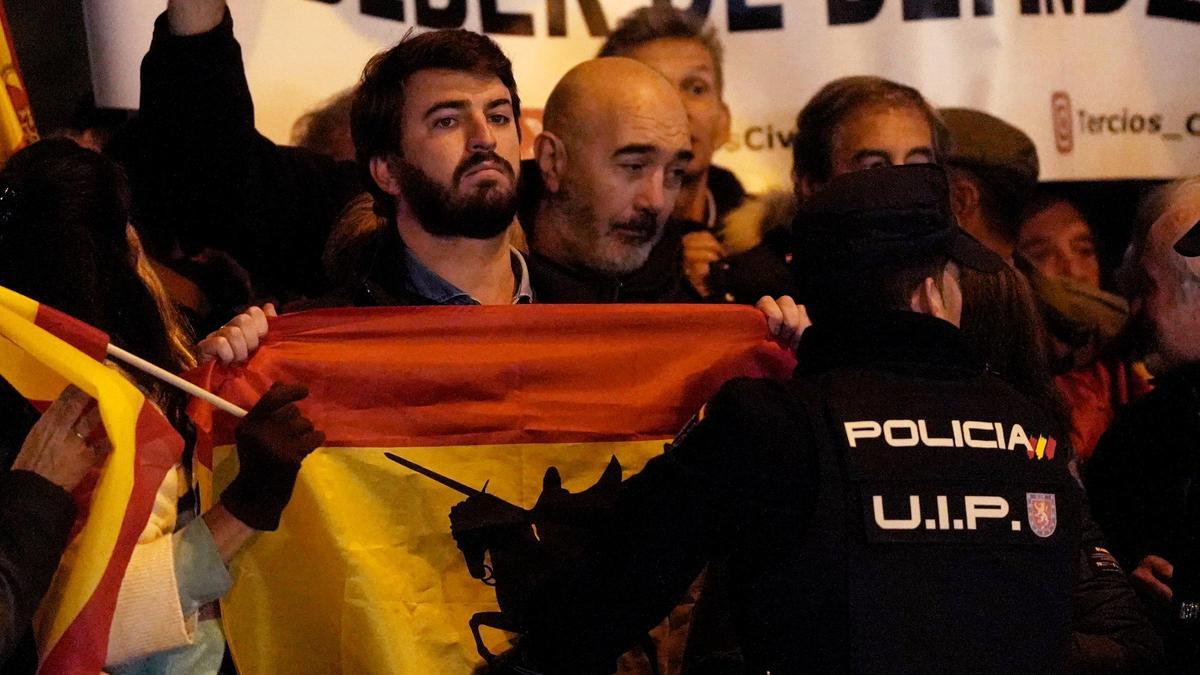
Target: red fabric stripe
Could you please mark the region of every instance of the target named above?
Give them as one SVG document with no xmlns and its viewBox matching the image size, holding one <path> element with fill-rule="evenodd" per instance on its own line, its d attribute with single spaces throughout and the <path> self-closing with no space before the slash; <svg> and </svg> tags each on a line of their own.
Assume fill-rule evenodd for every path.
<svg viewBox="0 0 1200 675">
<path fill-rule="evenodd" d="M 264 345 L 245 368 L 194 371 L 192 375 L 235 403 L 249 408 L 274 380 L 306 383 L 312 393 L 299 407 L 327 434 L 329 446 L 428 446 L 558 442 L 629 441 L 671 437 L 727 379 L 738 376 L 786 376 L 795 358 L 766 339 L 765 321 L 758 311 L 744 307 L 636 305 L 534 305 L 511 307 L 428 307 L 328 310 L 287 315 L 273 321 Z M 212 417 L 214 443 L 229 442 L 235 419 L 219 414 Z"/>
<path fill-rule="evenodd" d="M 110 337 L 104 332 L 64 313 L 40 303 L 35 321 L 37 326 L 53 334 L 97 361 L 103 361 L 106 357 L 106 352 Z"/>
<path fill-rule="evenodd" d="M 119 589 L 134 547 L 148 520 L 158 489 L 169 470 L 180 461 L 184 442 L 162 415 L 148 401 L 143 403 L 138 417 L 136 430 L 137 446 L 133 489 L 123 517 L 120 533 L 115 548 L 97 588 L 61 639 L 45 657 L 39 669 L 43 673 L 98 673 L 103 669 L 107 652 L 108 636 Z M 77 523 L 88 516 L 88 509 L 79 513 Z"/>
<path fill-rule="evenodd" d="M 214 427 L 213 416 L 217 412 L 214 407 L 197 398 L 193 398 L 186 411 L 194 423 L 196 437 L 193 450 L 193 463 L 201 465 L 211 471 L 213 467 L 213 444 L 212 431 Z M 214 391 L 216 385 L 215 362 L 210 362 L 183 374 L 184 378 L 209 391 Z"/>
</svg>

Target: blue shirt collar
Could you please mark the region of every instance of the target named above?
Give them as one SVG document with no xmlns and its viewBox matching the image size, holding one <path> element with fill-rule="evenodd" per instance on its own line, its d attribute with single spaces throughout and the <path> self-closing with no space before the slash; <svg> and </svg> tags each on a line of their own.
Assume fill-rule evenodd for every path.
<svg viewBox="0 0 1200 675">
<path fill-rule="evenodd" d="M 477 305 L 481 304 L 478 300 L 449 282 L 432 271 L 417 259 L 408 248 L 403 248 L 407 273 L 404 283 L 408 290 L 421 296 L 438 305 Z M 534 298 L 527 264 L 522 254 L 514 248 L 510 247 L 510 259 L 516 281 L 512 304 L 528 304 L 533 302 Z"/>
</svg>

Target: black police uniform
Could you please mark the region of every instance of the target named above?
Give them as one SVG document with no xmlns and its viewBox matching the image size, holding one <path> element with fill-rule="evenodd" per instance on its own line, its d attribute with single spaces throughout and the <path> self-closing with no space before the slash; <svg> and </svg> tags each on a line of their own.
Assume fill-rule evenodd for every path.
<svg viewBox="0 0 1200 675">
<path fill-rule="evenodd" d="M 946 175 L 938 168 L 909 166 L 865 171 L 836 178 L 808 203 L 796 233 L 798 270 L 816 322 L 801 338 L 796 376 L 790 382 L 738 379 L 727 384 L 667 451 L 622 485 L 586 554 L 547 579 L 533 596 L 512 665 L 553 673 L 612 672 L 615 658 L 666 615 L 706 562 L 727 557 L 729 594 L 747 671 L 758 672 L 1054 672 L 1062 668 L 1070 634 L 1070 596 L 1078 569 L 1082 495 L 1068 468 L 1065 435 L 1049 412 L 994 376 L 968 354 L 956 326 L 929 315 L 887 308 L 895 299 L 878 298 L 888 267 L 946 257 L 988 273 L 1004 263 L 956 227 L 950 211 Z"/>
<path fill-rule="evenodd" d="M 1080 493 L 1056 444 L 1065 437 L 1050 415 L 970 359 L 953 325 L 927 316 L 897 311 L 871 317 L 870 324 L 813 326 L 802 338 L 796 379 L 788 383 L 742 379 L 729 382 L 706 408 L 702 419 L 641 472 L 624 482 L 602 540 L 570 575 L 555 580 L 536 600 L 528 632 L 521 638 L 519 660 L 542 672 L 612 672 L 614 659 L 667 613 L 707 560 L 730 554 L 729 581 L 739 635 L 749 672 L 1051 672 L 1059 669 L 1069 636 L 1071 590 L 1079 541 Z"/>
</svg>

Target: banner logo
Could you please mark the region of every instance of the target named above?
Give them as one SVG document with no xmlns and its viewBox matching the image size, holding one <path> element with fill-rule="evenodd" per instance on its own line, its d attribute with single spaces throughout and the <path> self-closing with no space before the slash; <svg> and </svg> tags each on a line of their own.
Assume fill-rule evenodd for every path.
<svg viewBox="0 0 1200 675">
<path fill-rule="evenodd" d="M 1027 505 L 1027 516 L 1031 531 L 1039 537 L 1047 538 L 1054 534 L 1057 524 L 1055 495 L 1051 493 L 1027 493 L 1026 497 Z"/>
<path fill-rule="evenodd" d="M 1072 106 L 1069 93 L 1060 91 L 1054 93 L 1051 98 L 1052 118 L 1056 149 L 1061 154 L 1070 154 L 1073 150 L 1074 142 Z"/>
</svg>

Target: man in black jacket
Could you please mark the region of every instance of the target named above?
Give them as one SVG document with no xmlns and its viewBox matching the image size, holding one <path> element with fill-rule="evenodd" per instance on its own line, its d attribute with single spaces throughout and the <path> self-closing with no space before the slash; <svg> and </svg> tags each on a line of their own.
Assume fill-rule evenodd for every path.
<svg viewBox="0 0 1200 675">
<path fill-rule="evenodd" d="M 535 206 L 527 224 L 530 239 L 532 272 L 539 302 L 580 303 L 685 301 L 678 262 L 669 266 L 647 265 L 663 233 L 682 185 L 685 168 L 693 155 L 689 141 L 687 116 L 676 92 L 662 76 L 641 63 L 624 57 L 594 59 L 575 67 L 563 77 L 549 96 L 543 119 L 543 130 L 533 144 L 540 181 Z"/>
<path fill-rule="evenodd" d="M 1166 640 L 1171 666 L 1183 672 L 1200 668 L 1200 492 L 1195 485 L 1200 477 L 1200 257 L 1196 224 L 1200 217 L 1200 178 L 1193 177 L 1166 185 L 1150 195 L 1141 208 L 1126 264 L 1134 282 L 1133 312 L 1149 331 L 1148 364 L 1156 374 L 1153 391 L 1123 408 L 1097 446 L 1084 474 L 1096 519 L 1108 535 L 1118 559 L 1132 571 L 1131 580 L 1153 608 Z"/>
<path fill-rule="evenodd" d="M 519 102 L 509 60 L 489 38 L 465 31 L 442 31 L 413 37 L 376 56 L 366 68 L 351 117 L 358 162 L 342 162 L 294 148 L 277 147 L 254 129 L 253 107 L 225 0 L 172 0 L 156 24 L 151 48 L 143 63 L 141 112 L 136 143 L 120 147 L 135 179 L 153 199 L 158 215 L 148 219 L 172 230 L 170 234 L 194 246 L 209 246 L 229 251 L 250 272 L 263 294 L 285 300 L 324 293 L 319 261 L 329 231 L 343 208 L 356 195 L 369 190 L 386 225 L 376 237 L 362 273 L 342 295 L 366 304 L 407 304 L 504 303 L 530 300 L 526 263 L 508 244 L 506 230 L 515 215 L 519 160 Z"/>
<path fill-rule="evenodd" d="M 613 659 L 669 610 L 706 561 L 729 554 L 731 594 L 747 667 L 752 672 L 848 671 L 859 672 L 1047 672 L 1061 668 L 1070 632 L 1070 599 L 1080 542 L 1081 494 L 1056 443 L 1065 436 L 1049 413 L 992 375 L 969 357 L 956 328 L 962 309 L 958 264 L 991 271 L 1003 263 L 955 227 L 948 208 L 946 176 L 936 167 L 903 167 L 850 174 L 834 180 L 809 202 L 796 249 L 803 257 L 801 286 L 815 323 L 802 337 L 796 378 L 790 382 L 736 380 L 726 385 L 664 454 L 621 485 L 615 505 L 604 519 L 597 544 L 533 598 L 532 620 L 511 663 L 541 672 L 611 672 Z M 471 500 L 452 511 L 452 522 L 470 515 Z"/>
</svg>

